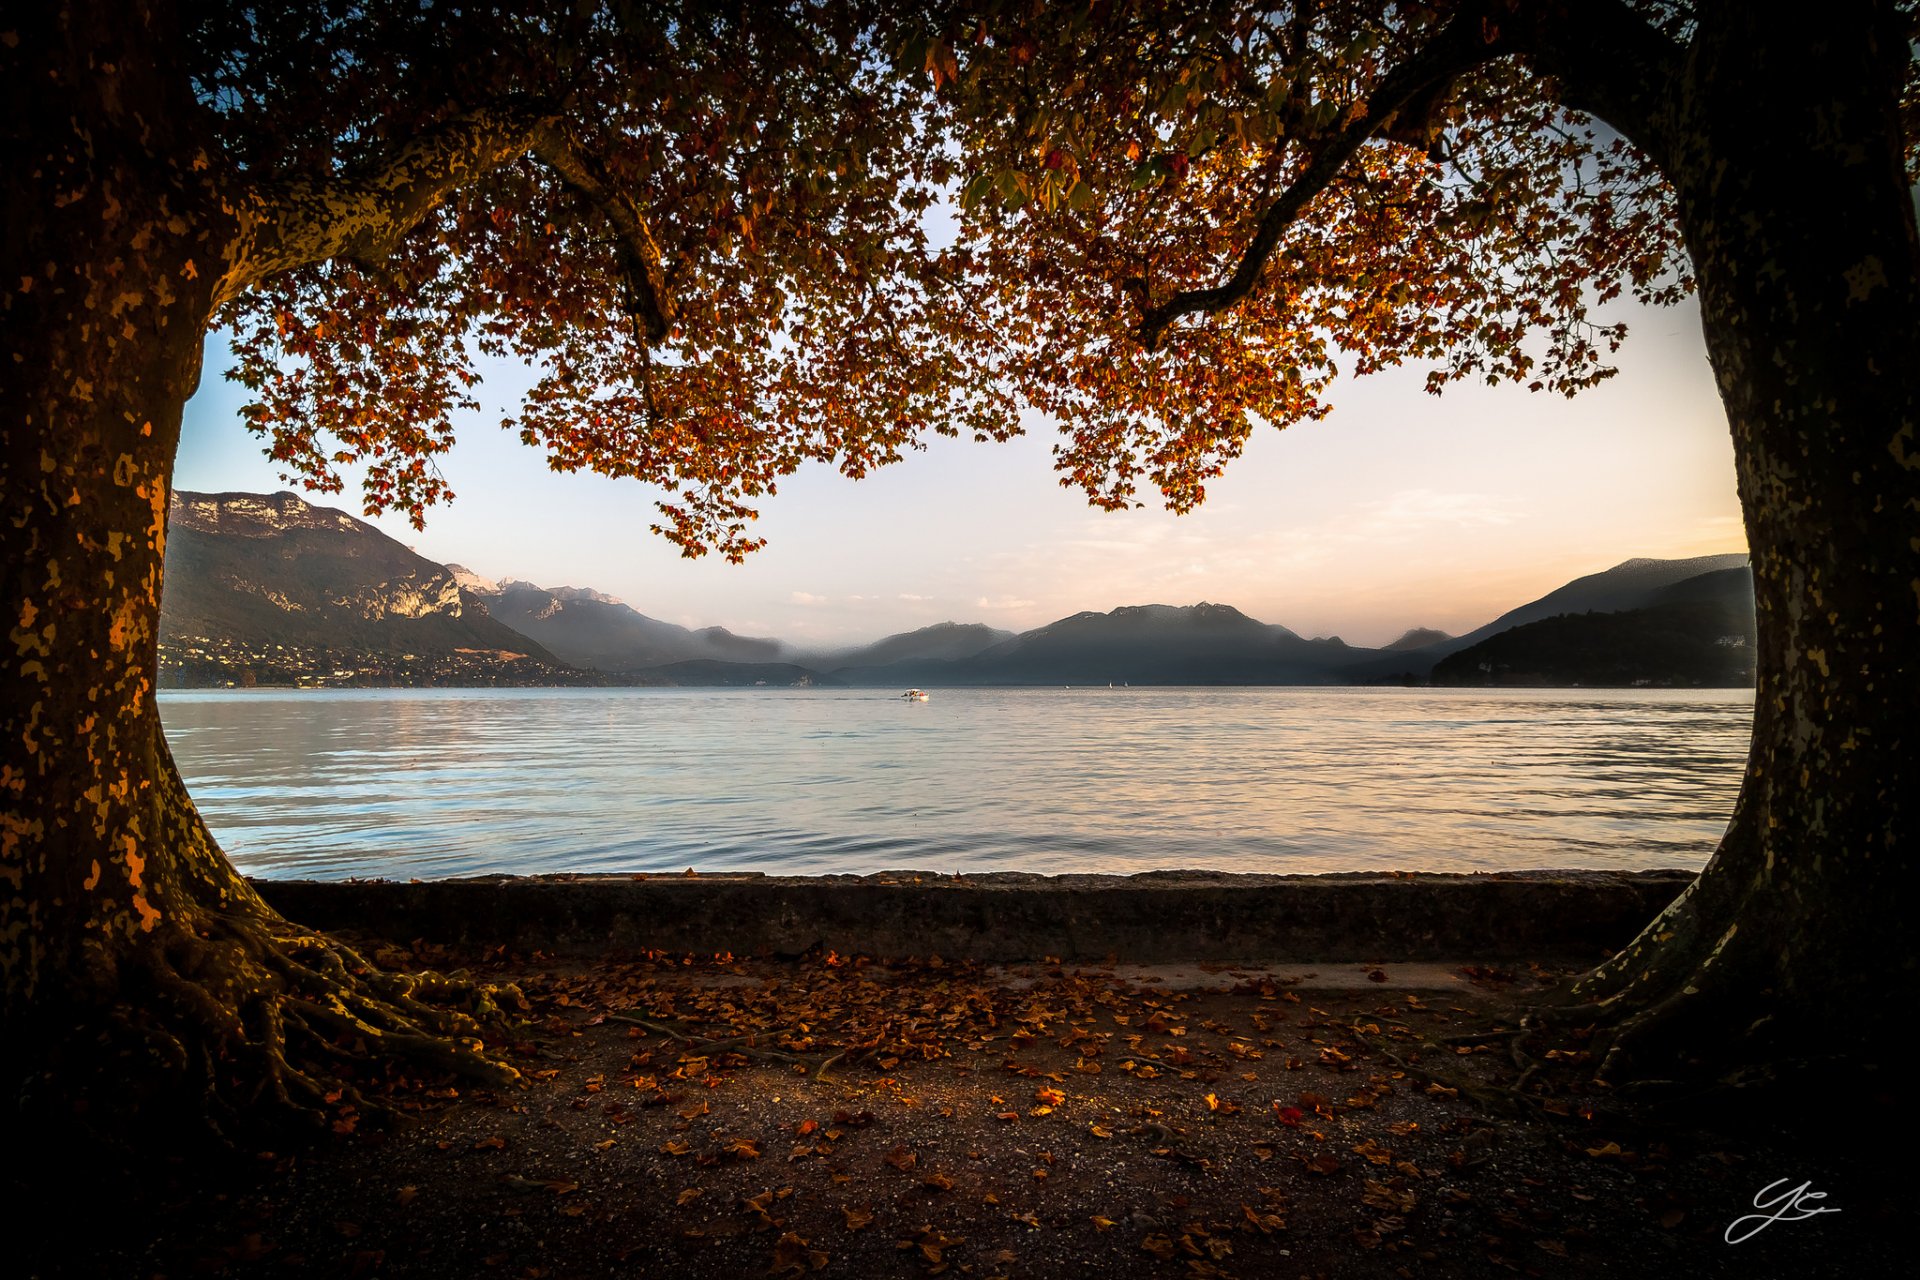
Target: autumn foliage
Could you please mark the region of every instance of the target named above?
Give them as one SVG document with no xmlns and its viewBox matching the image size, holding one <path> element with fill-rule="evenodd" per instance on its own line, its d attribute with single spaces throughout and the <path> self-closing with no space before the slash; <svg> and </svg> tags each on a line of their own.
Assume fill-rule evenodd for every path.
<svg viewBox="0 0 1920 1280">
<path fill-rule="evenodd" d="M 936 432 L 1001 438 L 1036 414 L 1059 427 L 1062 477 L 1105 507 L 1135 502 L 1146 485 L 1184 511 L 1263 420 L 1277 426 L 1324 414 L 1331 378 L 1413 360 L 1429 366 L 1431 387 L 1473 376 L 1570 393 L 1601 379 L 1624 330 L 1595 311 L 1620 293 L 1671 302 L 1690 287 L 1666 187 L 1631 144 L 1557 101 L 1524 66 L 1487 57 L 1492 25 L 1457 49 L 1450 9 L 1331 5 L 1261 13 L 1208 4 L 1108 4 L 1080 14 L 1021 3 L 936 9 L 857 4 L 606 12 L 572 24 L 506 19 L 481 87 L 461 47 L 435 49 L 425 20 L 341 27 L 350 57 L 295 69 L 274 59 L 307 22 L 245 35 L 204 81 L 236 157 L 251 165 L 353 165 L 433 126 L 484 91 L 552 101 L 601 186 L 590 191 L 532 153 L 447 194 L 377 264 L 331 259 L 282 274 L 228 305 L 254 424 L 289 471 L 334 492 L 353 463 L 363 467 L 365 505 L 422 513 L 449 490 L 434 464 L 472 398 L 478 355 L 531 360 L 540 379 L 508 423 L 560 468 L 632 476 L 664 487 L 662 531 L 689 551 L 749 552 L 753 508 L 803 462 L 826 462 L 856 477 Z M 1310 200 L 1254 288 L 1230 307 L 1144 323 L 1152 310 L 1232 277 L 1267 208 L 1350 131 L 1366 130 L 1352 156 Z M 604 209 L 606 192 L 631 205 L 657 244 L 659 300 L 637 296 L 635 262 Z M 358 108 L 367 95 L 395 101 L 374 128 L 350 135 L 316 103 Z M 1450 60 L 1408 95 L 1392 79 L 1417 54 Z M 420 92 L 418 78 L 458 77 L 459 95 Z"/>
</svg>

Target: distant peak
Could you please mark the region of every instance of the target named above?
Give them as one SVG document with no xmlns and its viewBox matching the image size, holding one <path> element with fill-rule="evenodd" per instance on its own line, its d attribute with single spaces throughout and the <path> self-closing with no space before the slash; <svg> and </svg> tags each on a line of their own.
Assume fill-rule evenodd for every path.
<svg viewBox="0 0 1920 1280">
<path fill-rule="evenodd" d="M 592 589 L 567 586 L 548 588 L 549 593 L 561 600 L 569 602 L 580 600 L 586 600 L 609 605 L 623 605 L 625 602 L 609 594 Z"/>
<path fill-rule="evenodd" d="M 1450 634 L 1437 629 L 1416 627 L 1410 629 L 1397 639 L 1383 648 L 1390 651 L 1399 651 L 1416 649 L 1443 642 L 1453 638 Z"/>
<path fill-rule="evenodd" d="M 263 494 L 232 492 L 211 494 L 175 490 L 170 499 L 170 520 L 181 527 L 240 536 L 264 536 L 299 528 L 376 532 L 371 526 L 336 508 L 315 506 L 291 491 Z"/>
<path fill-rule="evenodd" d="M 1681 571 L 1691 570 L 1704 571 L 1722 568 L 1737 567 L 1750 563 L 1750 552 L 1733 552 L 1669 559 L 1665 558 L 1635 557 L 1621 562 L 1606 572 L 1639 571 L 1654 569 Z"/>
<path fill-rule="evenodd" d="M 445 567 L 460 587 L 476 595 L 491 596 L 501 594 L 503 586 L 493 580 L 482 577 L 464 566 L 449 562 Z"/>
</svg>

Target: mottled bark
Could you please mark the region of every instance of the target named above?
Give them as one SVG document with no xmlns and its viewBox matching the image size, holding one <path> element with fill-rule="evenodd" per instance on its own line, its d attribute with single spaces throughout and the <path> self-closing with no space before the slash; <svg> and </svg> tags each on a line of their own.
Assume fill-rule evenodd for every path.
<svg viewBox="0 0 1920 1280">
<path fill-rule="evenodd" d="M 8 635 L 0 696 L 0 976 L 8 1009 L 39 1001 L 57 987 L 104 997 L 114 989 L 120 951 L 152 942 L 190 899 L 229 911 L 265 910 L 217 852 L 172 774 L 154 699 L 155 653 L 170 474 L 184 403 L 196 380 L 219 248 L 230 232 L 208 172 L 175 160 L 192 152 L 171 122 L 192 116 L 136 48 L 153 31 L 92 29 L 77 20 L 23 31 L 21 48 L 9 104 L 24 154 L 7 156 L 7 230 L 0 293 L 10 350 L 0 428 L 0 593 Z"/>
<path fill-rule="evenodd" d="M 344 948 L 280 919 L 236 872 L 202 824 L 168 752 L 155 700 L 157 638 L 170 478 L 184 405 L 195 385 L 221 263 L 239 230 L 216 169 L 191 133 L 199 109 L 151 56 L 168 34 L 146 15 L 86 6 L 36 11 L 6 47 L 5 245 L 0 250 L 0 307 L 9 341 L 0 399 L 0 607 L 8 641 L 0 650 L 0 1052 L 10 1091 L 86 1101 L 88 1114 L 105 1119 L 156 1095 L 188 1095 L 193 1107 L 147 1110 L 143 1122 L 238 1115 L 256 1099 L 314 1114 L 331 1090 L 299 1055 L 335 1053 L 321 1042 L 376 1044 L 499 1076 L 459 1035 L 474 1028 L 415 997 L 468 994 L 452 985 L 381 975 Z"/>
<path fill-rule="evenodd" d="M 1678 196 L 1685 240 L 1697 273 L 1707 348 L 1729 419 L 1756 586 L 1760 647 L 1753 746 L 1735 815 L 1716 854 L 1692 890 L 1579 989 L 1616 1023 L 1609 1074 L 1659 1074 L 1696 1062 L 1730 1064 L 1890 1047 L 1894 992 L 1916 975 L 1909 914 L 1917 886 L 1912 850 L 1920 772 L 1920 435 L 1920 376 L 1920 247 L 1902 165 L 1896 96 L 1908 49 L 1869 4 L 1828 5 L 1819 22 L 1783 25 L 1757 6 L 1709 7 L 1659 123 L 1656 153 Z"/>
<path fill-rule="evenodd" d="M 279 273 L 338 257 L 378 264 L 423 217 L 453 192 L 528 152 L 536 134 L 550 131 L 558 113 L 550 103 L 516 99 L 455 116 L 386 154 L 337 174 L 293 175 L 254 185 L 233 201 L 238 232 L 230 242 L 216 302 L 222 302 Z"/>
</svg>

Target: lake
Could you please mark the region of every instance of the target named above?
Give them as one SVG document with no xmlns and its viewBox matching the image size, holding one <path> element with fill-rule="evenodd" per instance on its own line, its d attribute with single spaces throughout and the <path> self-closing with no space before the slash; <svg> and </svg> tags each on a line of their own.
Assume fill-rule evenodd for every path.
<svg viewBox="0 0 1920 1280">
<path fill-rule="evenodd" d="M 702 690 L 617 689 L 167 691 L 161 709 L 178 762 L 207 821 L 237 865 L 256 876 L 431 878 L 500 873 L 754 870 L 812 874 L 900 869 L 1130 872 L 1171 867 L 1270 872 L 1701 867 L 1724 828 L 1736 795 L 1750 729 L 1751 691 L 1295 688 L 938 690 L 923 704 L 883 691 L 806 689 Z"/>
</svg>

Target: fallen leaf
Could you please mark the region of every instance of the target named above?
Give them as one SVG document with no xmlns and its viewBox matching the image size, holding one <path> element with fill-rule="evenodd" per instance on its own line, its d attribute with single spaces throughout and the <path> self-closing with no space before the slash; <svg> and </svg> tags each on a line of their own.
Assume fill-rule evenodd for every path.
<svg viewBox="0 0 1920 1280">
<path fill-rule="evenodd" d="M 820 1270 L 827 1265 L 829 1258 L 825 1252 L 809 1248 L 809 1242 L 795 1233 L 788 1232 L 781 1236 L 775 1247 L 773 1262 L 769 1269 L 771 1274 L 803 1274 L 810 1270 Z"/>
<path fill-rule="evenodd" d="M 501 1175 L 500 1180 L 503 1184 L 515 1190 L 524 1192 L 541 1191 L 549 1191 L 556 1195 L 564 1195 L 579 1190 L 579 1184 L 571 1180 L 530 1178 L 515 1174 L 510 1173 Z"/>
<path fill-rule="evenodd" d="M 1244 1217 L 1249 1224 L 1263 1234 L 1271 1234 L 1286 1228 L 1285 1220 L 1278 1214 L 1256 1210 L 1243 1202 L 1242 1207 Z"/>
</svg>

